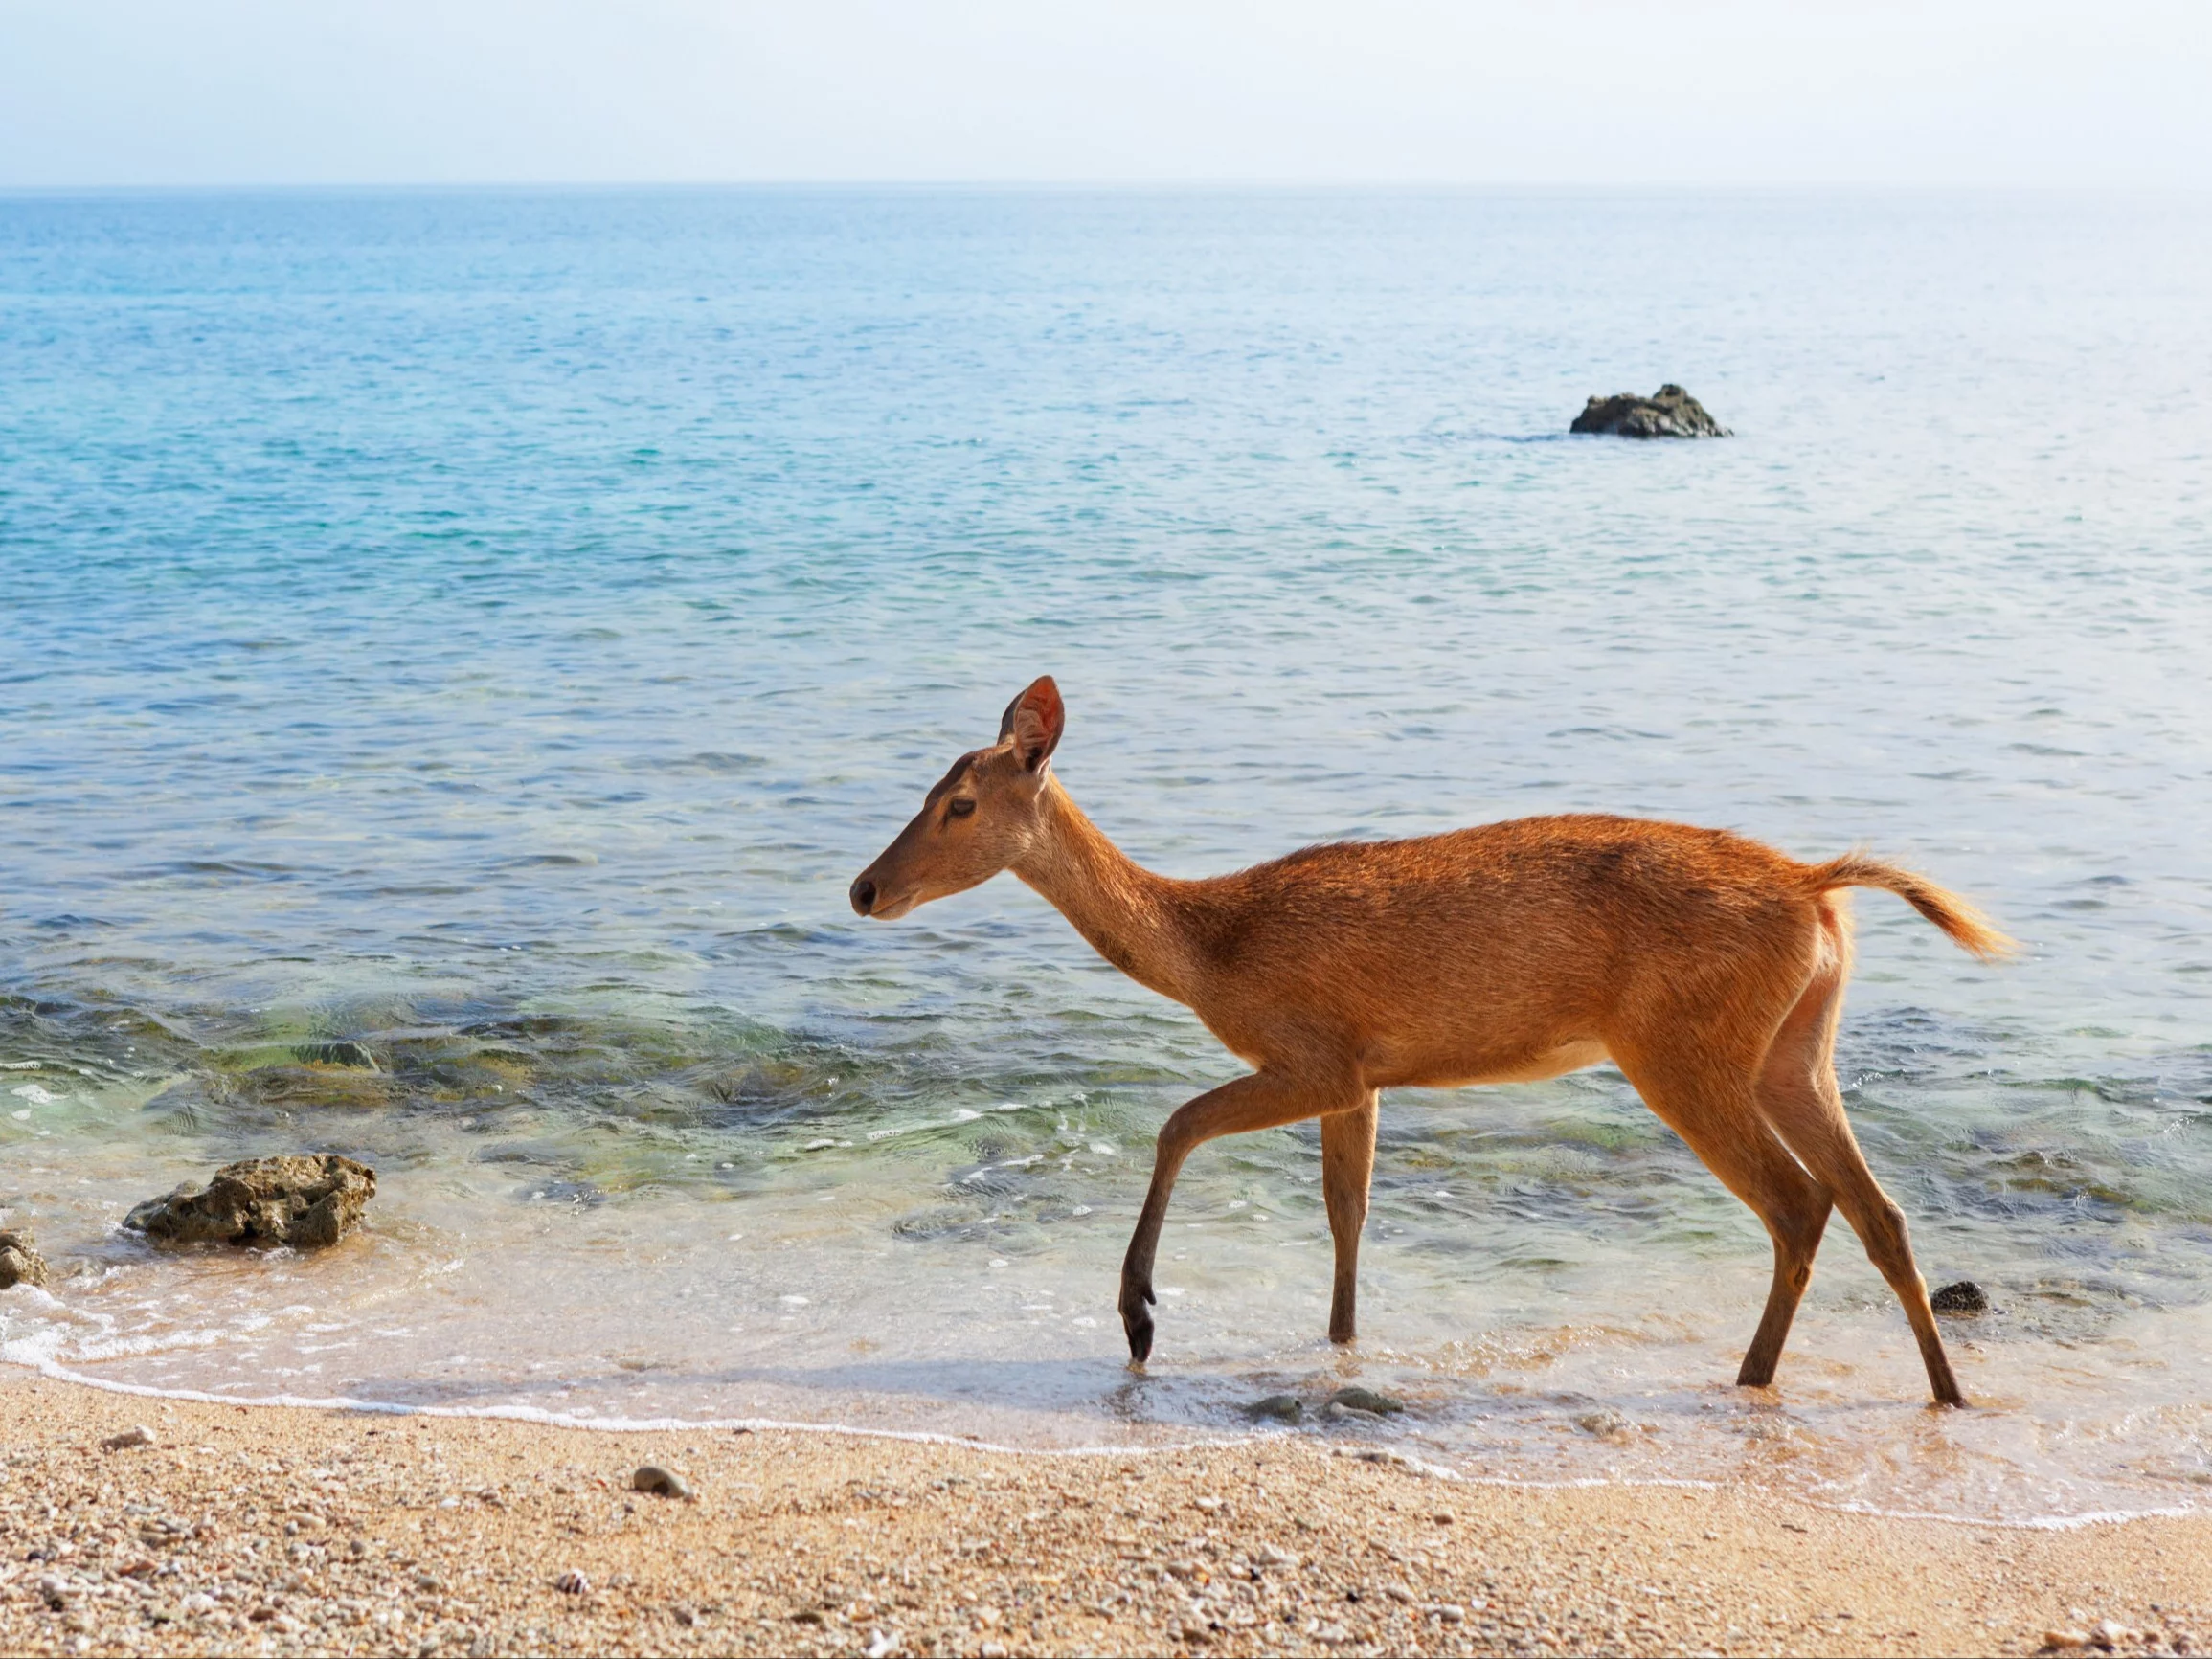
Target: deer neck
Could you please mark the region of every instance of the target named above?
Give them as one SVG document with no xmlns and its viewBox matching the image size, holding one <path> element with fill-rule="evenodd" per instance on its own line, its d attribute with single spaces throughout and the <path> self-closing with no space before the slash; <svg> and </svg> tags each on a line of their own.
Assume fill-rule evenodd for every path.
<svg viewBox="0 0 2212 1659">
<path fill-rule="evenodd" d="M 1122 853 L 1083 813 L 1050 773 L 1045 781 L 1044 826 L 1028 851 L 1010 867 L 1020 879 L 1053 905 L 1103 957 L 1150 989 L 1186 1004 L 1191 1000 L 1193 953 L 1177 896 L 1188 885 L 1147 871 Z"/>
</svg>

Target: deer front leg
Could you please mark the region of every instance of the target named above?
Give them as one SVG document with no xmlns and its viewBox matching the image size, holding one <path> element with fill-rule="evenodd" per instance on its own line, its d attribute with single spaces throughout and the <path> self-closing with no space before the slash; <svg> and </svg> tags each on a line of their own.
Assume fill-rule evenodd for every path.
<svg viewBox="0 0 2212 1659">
<path fill-rule="evenodd" d="M 1335 1272 L 1328 1336 L 1333 1343 L 1347 1344 L 1356 1339 L 1357 1258 L 1368 1205 L 1379 1113 L 1379 1093 L 1370 1089 L 1358 1109 L 1329 1114 L 1320 1119 L 1323 1196 L 1334 1243 Z"/>
<path fill-rule="evenodd" d="M 1118 1303 L 1133 1361 L 1142 1362 L 1150 1354 L 1154 1328 L 1149 1307 L 1155 1303 L 1152 1276 L 1157 1248 L 1174 1181 L 1189 1153 L 1204 1142 L 1228 1134 L 1278 1127 L 1356 1106 L 1364 1091 L 1347 1068 L 1331 1067 L 1306 1072 L 1266 1070 L 1230 1082 L 1185 1104 L 1171 1115 L 1159 1133 L 1152 1179 L 1123 1264 Z"/>
</svg>

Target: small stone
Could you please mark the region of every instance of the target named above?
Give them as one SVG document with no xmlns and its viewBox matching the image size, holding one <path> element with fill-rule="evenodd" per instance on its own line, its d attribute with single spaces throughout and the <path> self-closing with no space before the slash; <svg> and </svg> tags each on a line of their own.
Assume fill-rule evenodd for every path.
<svg viewBox="0 0 2212 1659">
<path fill-rule="evenodd" d="M 695 1499 L 694 1490 L 681 1475 L 659 1466 L 647 1465 L 636 1468 L 630 1483 L 634 1491 L 686 1500 Z"/>
<path fill-rule="evenodd" d="M 102 1448 L 109 1452 L 153 1446 L 157 1442 L 151 1430 L 144 1425 L 136 1425 L 128 1429 L 108 1437 L 102 1442 Z"/>
<path fill-rule="evenodd" d="M 2060 1651 L 2072 1651 L 2085 1648 L 2090 1645 L 2090 1636 L 2086 1632 L 2078 1629 L 2062 1627 L 2043 1631 L 2043 1646 L 2045 1649 Z"/>
<path fill-rule="evenodd" d="M 46 1283 L 49 1273 L 48 1266 L 34 1246 L 32 1237 L 26 1230 L 0 1230 L 0 1291 L 23 1283 L 36 1288 Z"/>
<path fill-rule="evenodd" d="M 1255 1559 L 1264 1564 L 1288 1569 L 1296 1569 L 1300 1563 L 1300 1557 L 1270 1544 L 1262 1544 L 1255 1554 Z"/>
<path fill-rule="evenodd" d="M 1582 1431 L 1602 1439 L 1613 1439 L 1621 1436 L 1627 1428 L 1626 1419 L 1619 1412 L 1608 1407 L 1601 1407 L 1575 1415 L 1571 1420 L 1575 1427 Z"/>
<path fill-rule="evenodd" d="M 1205 1513 L 1210 1515 L 1220 1513 L 1224 1507 L 1223 1499 L 1212 1496 L 1201 1496 L 1193 1499 L 1193 1507 Z"/>
<path fill-rule="evenodd" d="M 671 1609 L 671 1616 L 680 1626 L 690 1627 L 696 1625 L 697 1615 L 693 1608 L 679 1603 Z"/>
<path fill-rule="evenodd" d="M 1986 1291 L 1972 1280 L 1962 1280 L 1940 1288 L 1930 1295 L 1930 1306 L 1935 1312 L 1955 1315 L 1972 1315 L 1987 1312 L 1991 1305 Z"/>
<path fill-rule="evenodd" d="M 1289 1423 L 1298 1423 L 1303 1417 L 1303 1403 L 1295 1396 L 1287 1394 L 1275 1394 L 1249 1403 L 1242 1408 L 1246 1415 L 1255 1420 L 1272 1420 Z"/>
<path fill-rule="evenodd" d="M 1009 1659 L 1009 1650 L 1002 1644 L 994 1642 L 987 1642 L 981 1645 L 979 1651 L 980 1659 Z"/>
<path fill-rule="evenodd" d="M 1455 1524 L 1456 1518 L 1454 1512 L 1447 1510 L 1440 1510 L 1433 1513 L 1431 1518 L 1435 1525 L 1450 1525 Z"/>
<path fill-rule="evenodd" d="M 585 1574 L 574 1567 L 562 1572 L 555 1581 L 555 1589 L 564 1594 L 579 1596 L 589 1594 L 592 1588 L 591 1581 Z"/>
<path fill-rule="evenodd" d="M 1458 1625 L 1465 1621 L 1468 1611 L 1463 1605 L 1453 1603 L 1435 1603 L 1423 1608 L 1426 1614 L 1445 1625 Z"/>
<path fill-rule="evenodd" d="M 1402 1413 L 1406 1408 L 1404 1402 L 1396 1398 L 1359 1386 L 1351 1386 L 1337 1390 L 1331 1397 L 1330 1404 L 1343 1410 L 1380 1416 Z"/>
<path fill-rule="evenodd" d="M 2108 1618 L 2099 1622 L 2089 1634 L 2093 1645 L 2108 1651 L 2121 1646 L 2136 1644 L 2140 1639 L 2138 1633 L 2132 1628 Z"/>
</svg>

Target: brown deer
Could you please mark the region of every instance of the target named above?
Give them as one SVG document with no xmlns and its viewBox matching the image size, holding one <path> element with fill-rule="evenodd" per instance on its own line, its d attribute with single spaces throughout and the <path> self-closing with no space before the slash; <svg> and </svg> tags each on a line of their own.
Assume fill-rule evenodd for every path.
<svg viewBox="0 0 2212 1659">
<path fill-rule="evenodd" d="M 1009 869 L 1059 909 L 1103 956 L 1140 983 L 1185 1005 L 1253 1071 L 1188 1101 L 1161 1129 L 1149 1189 L 1123 1265 L 1118 1304 L 1134 1360 L 1151 1352 L 1154 1257 L 1175 1177 L 1195 1147 L 1220 1136 L 1320 1118 L 1323 1194 L 1336 1249 L 1330 1338 L 1354 1339 L 1357 1249 L 1368 1204 L 1380 1090 L 1538 1080 L 1612 1060 L 1653 1110 L 1767 1226 L 1775 1255 L 1772 1289 L 1736 1382 L 1770 1384 L 1833 1205 L 1840 1205 L 1907 1315 L 1938 1402 L 1963 1404 L 1899 1210 L 1870 1174 L 1847 1119 L 1830 1060 L 1851 960 L 1851 917 L 1840 889 L 1874 886 L 1899 895 L 1970 953 L 1994 960 L 2013 946 L 1968 904 L 1921 877 L 1857 853 L 1811 865 L 1727 832 L 1595 814 L 1531 818 L 1408 841 L 1317 845 L 1234 874 L 1186 882 L 1150 873 L 1123 855 L 1074 804 L 1047 765 L 1064 731 L 1064 703 L 1051 678 L 1039 678 L 1005 709 L 996 744 L 961 756 L 927 796 L 920 813 L 850 886 L 855 911 L 888 921 Z"/>
</svg>

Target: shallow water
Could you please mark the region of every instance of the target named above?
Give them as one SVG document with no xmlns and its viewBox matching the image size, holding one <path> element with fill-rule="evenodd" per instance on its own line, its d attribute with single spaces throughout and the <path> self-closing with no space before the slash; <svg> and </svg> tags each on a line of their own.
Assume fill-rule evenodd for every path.
<svg viewBox="0 0 2212 1659">
<path fill-rule="evenodd" d="M 0 1221 L 35 1229 L 58 1282 L 0 1295 L 0 1355 L 132 1386 L 636 1418 L 783 1417 L 1076 1446 L 1243 1430 L 1242 1401 L 1359 1379 L 1406 1397 L 1404 1418 L 1317 1425 L 1485 1476 L 1763 1479 L 1836 1502 L 2022 1520 L 2212 1502 L 2212 1025 L 2207 454 L 2212 410 L 2212 205 L 2194 199 L 756 191 L 0 198 Z M 1311 842 L 1587 807 L 1731 825 L 1811 858 L 1863 841 L 1975 896 L 2029 946 L 2015 967 L 1979 969 L 1886 896 L 1862 895 L 1861 964 L 1839 1062 L 1868 1157 L 1908 1214 L 1929 1279 L 1976 1278 L 1998 1311 L 1951 1329 L 1974 1413 L 1931 1414 L 1903 1317 L 1839 1219 L 1772 1395 L 1727 1387 L 1766 1288 L 1765 1236 L 1607 1067 L 1540 1086 L 1388 1097 L 1356 1355 L 1324 1344 L 1328 1250 L 1310 1129 L 1209 1147 L 1184 1177 L 1162 1257 L 1160 1349 L 1144 1377 L 1124 1369 L 1114 1276 L 1162 1113 L 1235 1066 L 1186 1014 L 1124 981 L 1010 878 L 886 928 L 852 918 L 844 886 L 1027 678 L 1052 671 L 1070 699 L 1062 778 L 1136 857 L 1188 875 Z M 353 1154 L 380 1171 L 371 1227 L 320 1258 L 155 1254 L 114 1225 L 130 1203 L 234 1156 L 310 1146 Z M 1562 436 L 1584 396 L 1674 378 L 1737 431 L 1727 443 L 1646 446 Z"/>
</svg>

